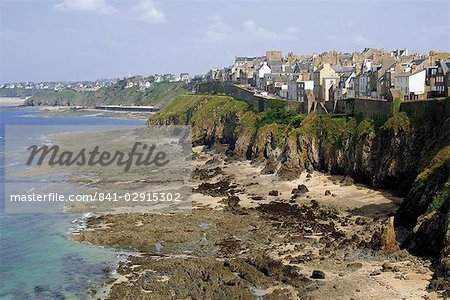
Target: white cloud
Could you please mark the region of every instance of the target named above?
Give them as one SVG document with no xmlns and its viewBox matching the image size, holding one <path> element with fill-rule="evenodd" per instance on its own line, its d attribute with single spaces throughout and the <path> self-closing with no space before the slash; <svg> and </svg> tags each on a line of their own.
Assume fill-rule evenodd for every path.
<svg viewBox="0 0 450 300">
<path fill-rule="evenodd" d="M 226 39 L 228 35 L 229 36 L 231 32 L 231 28 L 225 23 L 223 21 L 220 16 L 215 16 L 208 18 L 211 23 L 209 27 L 207 29 L 205 33 L 205 40 L 212 42 L 220 41 Z"/>
<path fill-rule="evenodd" d="M 250 40 L 254 41 L 257 40 L 262 41 L 285 40 L 293 39 L 301 32 L 300 28 L 293 26 L 288 27 L 280 31 L 274 31 L 258 25 L 252 20 L 246 20 L 241 25 L 233 26 L 223 21 L 220 16 L 214 16 L 209 18 L 210 23 L 205 32 L 203 40 L 207 42 L 215 42 L 243 40 Z"/>
<path fill-rule="evenodd" d="M 64 0 L 64 1 L 54 5 L 55 9 L 63 11 L 85 11 L 96 12 L 102 14 L 111 14 L 116 12 L 116 9 L 112 6 L 106 3 L 106 0 Z"/>
<path fill-rule="evenodd" d="M 358 33 L 350 37 L 350 41 L 356 45 L 359 46 L 365 47 L 369 46 L 373 44 L 373 41 L 365 37 Z"/>
<path fill-rule="evenodd" d="M 154 2 L 151 0 L 139 0 L 139 1 L 136 5 L 132 7 L 132 11 L 138 14 L 137 19 L 143 21 L 153 23 L 166 23 L 167 21 L 164 13 L 156 8 Z"/>
</svg>

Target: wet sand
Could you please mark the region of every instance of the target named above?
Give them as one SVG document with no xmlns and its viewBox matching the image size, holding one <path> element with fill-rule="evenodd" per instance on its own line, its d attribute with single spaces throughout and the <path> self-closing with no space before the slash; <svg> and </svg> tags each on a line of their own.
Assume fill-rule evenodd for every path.
<svg viewBox="0 0 450 300">
<path fill-rule="evenodd" d="M 147 120 L 154 112 L 139 112 L 117 111 L 110 111 L 91 108 L 73 106 L 69 107 L 61 106 L 27 106 L 26 109 L 33 109 L 45 112 L 44 113 L 44 116 L 53 117 L 64 117 L 87 116 L 109 117 L 114 118 L 139 119 L 143 119 Z"/>
</svg>

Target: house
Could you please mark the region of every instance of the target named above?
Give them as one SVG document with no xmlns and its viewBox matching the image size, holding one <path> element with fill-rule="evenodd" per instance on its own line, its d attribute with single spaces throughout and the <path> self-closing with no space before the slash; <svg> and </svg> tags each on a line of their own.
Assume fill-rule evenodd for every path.
<svg viewBox="0 0 450 300">
<path fill-rule="evenodd" d="M 354 81 L 355 97 L 359 97 L 361 98 L 368 97 L 368 87 L 369 77 L 369 73 L 370 72 L 366 71 L 360 73 L 355 76 Z"/>
<path fill-rule="evenodd" d="M 423 96 L 425 92 L 425 86 L 426 70 L 422 70 L 414 73 L 409 73 L 397 74 L 395 80 L 395 88 L 401 90 L 404 98 L 404 100 L 415 100 L 420 99 L 426 97 Z"/>
<path fill-rule="evenodd" d="M 338 83 L 336 89 L 335 87 L 334 99 L 337 100 L 349 98 L 353 98 L 355 97 L 354 84 L 354 79 L 356 75 L 355 72 L 343 72 L 341 76 Z"/>
<path fill-rule="evenodd" d="M 299 77 L 300 78 L 295 78 L 289 81 L 288 84 L 288 92 L 287 99 L 295 101 L 299 101 L 302 102 L 305 100 L 305 96 L 306 90 L 310 90 L 313 91 L 314 87 L 314 82 L 311 80 L 303 80 Z"/>
<path fill-rule="evenodd" d="M 277 74 L 271 73 L 266 73 L 268 74 L 264 74 L 264 78 L 262 80 L 262 89 L 272 94 L 280 94 L 280 90 L 284 90 L 286 94 L 284 94 L 287 98 L 287 93 L 289 77 L 286 75 Z"/>
<path fill-rule="evenodd" d="M 408 50 L 409 49 L 396 49 L 398 50 L 391 51 L 391 55 L 397 57 L 397 58 L 407 56 L 409 55 Z"/>
<path fill-rule="evenodd" d="M 255 83 L 256 87 L 260 89 L 264 89 L 263 86 L 264 76 L 271 73 L 271 69 L 268 65 L 267 62 L 263 62 L 262 64 L 255 73 Z"/>
<path fill-rule="evenodd" d="M 181 73 L 180 75 L 181 81 L 186 82 L 184 83 L 188 83 L 190 82 L 190 78 L 189 73 Z"/>
<path fill-rule="evenodd" d="M 334 92 L 338 85 L 339 79 L 340 78 L 332 77 L 326 77 L 322 79 L 323 84 L 324 100 L 325 101 L 330 101 L 335 100 L 334 97 Z"/>
<path fill-rule="evenodd" d="M 270 50 L 272 51 L 266 51 L 266 60 L 269 66 L 272 66 L 272 64 L 282 64 L 283 58 L 282 51 L 276 51 Z"/>
<path fill-rule="evenodd" d="M 154 79 L 155 82 L 158 83 L 162 82 L 163 80 L 162 76 L 160 75 L 155 74 Z"/>
<path fill-rule="evenodd" d="M 329 88 L 330 88 L 329 84 L 332 82 L 337 83 L 339 76 L 328 63 L 324 63 L 321 68 L 318 69 L 313 72 L 314 92 L 315 99 L 327 101 L 329 100 Z"/>
<path fill-rule="evenodd" d="M 443 96 L 448 97 L 449 95 L 449 86 L 450 82 L 449 78 L 450 74 L 450 61 L 440 61 L 435 64 L 438 66 L 436 74 L 436 83 L 435 81 L 437 96 Z"/>
<path fill-rule="evenodd" d="M 368 88 L 369 92 L 368 96 L 374 98 L 383 99 L 387 98 L 389 88 L 387 88 L 386 78 L 385 74 L 386 70 L 390 69 L 393 64 L 394 64 L 396 59 L 390 58 L 388 59 L 383 59 L 380 64 L 375 64 L 377 65 L 372 64 L 371 70 L 369 72 Z"/>
</svg>

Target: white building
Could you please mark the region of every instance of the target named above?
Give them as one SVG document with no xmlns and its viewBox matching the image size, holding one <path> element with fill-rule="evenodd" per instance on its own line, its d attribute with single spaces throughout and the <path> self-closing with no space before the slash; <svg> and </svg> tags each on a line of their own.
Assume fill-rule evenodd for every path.
<svg viewBox="0 0 450 300">
<path fill-rule="evenodd" d="M 419 95 L 424 94 L 425 92 L 425 86 L 426 70 L 422 70 L 415 73 L 398 74 L 395 79 L 395 87 L 403 92 L 404 100 L 412 100 L 419 99 Z"/>
<path fill-rule="evenodd" d="M 271 73 L 271 69 L 267 64 L 267 62 L 263 62 L 263 63 L 256 73 L 254 74 L 256 75 L 255 82 L 257 88 L 261 89 L 262 87 L 262 81 L 264 80 L 264 76 L 265 74 L 269 74 Z"/>
<path fill-rule="evenodd" d="M 181 81 L 188 83 L 190 82 L 190 75 L 187 73 L 181 73 L 180 75 Z"/>
</svg>

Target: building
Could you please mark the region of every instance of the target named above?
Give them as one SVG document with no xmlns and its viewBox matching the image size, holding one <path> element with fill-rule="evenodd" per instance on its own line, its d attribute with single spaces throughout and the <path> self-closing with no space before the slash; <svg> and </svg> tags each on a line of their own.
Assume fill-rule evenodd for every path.
<svg viewBox="0 0 450 300">
<path fill-rule="evenodd" d="M 311 80 L 301 80 L 301 78 L 297 78 L 297 79 L 294 78 L 288 82 L 288 93 L 287 97 L 289 100 L 302 102 L 305 100 L 305 96 L 306 90 L 310 90 L 313 91 L 314 87 L 314 82 Z"/>
<path fill-rule="evenodd" d="M 425 93 L 425 86 L 426 70 L 422 70 L 414 73 L 409 73 L 397 74 L 395 80 L 395 88 L 399 89 L 402 93 L 405 100 L 414 100 L 421 99 Z"/>
<path fill-rule="evenodd" d="M 188 83 L 190 82 L 190 77 L 189 73 L 181 73 L 180 76 L 181 81 Z"/>
<path fill-rule="evenodd" d="M 267 62 L 263 62 L 262 64 L 255 73 L 255 83 L 256 87 L 260 89 L 264 89 L 263 86 L 264 85 L 263 83 L 265 75 L 271 73 L 271 69 L 268 65 Z"/>
<path fill-rule="evenodd" d="M 327 101 L 329 100 L 329 90 L 330 86 L 329 85 L 333 83 L 336 84 L 339 79 L 339 76 L 328 63 L 324 63 L 322 67 L 318 69 L 313 72 L 314 91 L 314 95 L 315 99 Z"/>
<path fill-rule="evenodd" d="M 449 87 L 450 65 L 450 61 L 440 61 L 436 63 L 437 67 L 436 75 L 435 80 L 436 92 L 436 96 L 443 96 L 448 97 L 449 95 Z"/>
</svg>

